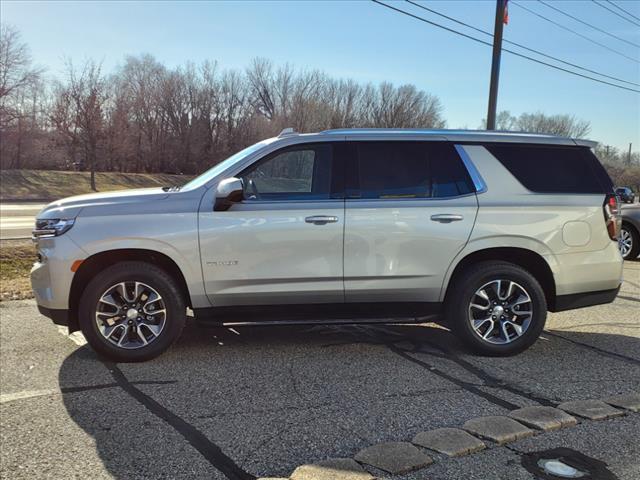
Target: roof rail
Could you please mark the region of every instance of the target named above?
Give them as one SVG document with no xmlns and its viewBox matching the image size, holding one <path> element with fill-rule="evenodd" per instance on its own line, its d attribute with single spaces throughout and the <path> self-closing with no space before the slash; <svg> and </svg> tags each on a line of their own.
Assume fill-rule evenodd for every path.
<svg viewBox="0 0 640 480">
<path fill-rule="evenodd" d="M 294 135 L 298 133 L 292 127 L 289 127 L 285 128 L 279 133 L 278 138 L 291 135 Z"/>
</svg>

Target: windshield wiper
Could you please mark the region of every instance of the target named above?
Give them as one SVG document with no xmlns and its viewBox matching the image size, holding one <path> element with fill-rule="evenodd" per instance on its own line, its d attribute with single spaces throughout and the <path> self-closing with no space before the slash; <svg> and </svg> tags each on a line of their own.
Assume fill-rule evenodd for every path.
<svg viewBox="0 0 640 480">
<path fill-rule="evenodd" d="M 170 186 L 166 186 L 162 187 L 162 190 L 165 192 L 170 192 L 179 191 L 181 188 L 182 187 L 177 185 L 174 185 Z"/>
</svg>

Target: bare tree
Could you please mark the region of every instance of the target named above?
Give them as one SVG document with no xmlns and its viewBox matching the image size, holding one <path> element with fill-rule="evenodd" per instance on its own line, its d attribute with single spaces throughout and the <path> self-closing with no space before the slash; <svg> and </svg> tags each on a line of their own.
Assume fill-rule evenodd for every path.
<svg viewBox="0 0 640 480">
<path fill-rule="evenodd" d="M 103 75 L 99 65 L 89 60 L 76 70 L 70 62 L 62 79 L 44 79 L 41 71 L 32 65 L 28 49 L 15 29 L 3 26 L 0 38 L 0 168 L 75 168 L 91 171 L 91 184 L 95 189 L 95 171 L 199 173 L 248 145 L 264 138 L 273 136 L 286 127 L 293 127 L 301 133 L 336 128 L 441 128 L 445 126 L 442 104 L 437 97 L 410 84 L 397 86 L 390 83 L 362 84 L 350 79 L 336 79 L 319 70 L 298 69 L 288 64 L 278 66 L 263 58 L 256 58 L 246 70 L 224 70 L 215 61 L 167 68 L 151 55 L 128 56 L 110 75 Z M 590 131 L 589 122 L 569 115 L 549 115 L 538 112 L 515 115 L 503 110 L 496 119 L 500 130 L 540 132 L 573 137 L 585 137 Z M 598 153 L 610 169 L 629 169 L 637 163 L 638 153 L 629 158 L 613 148 L 598 147 Z"/>
<path fill-rule="evenodd" d="M 30 53 L 27 45 L 21 41 L 19 32 L 12 27 L 2 24 L 0 28 L 0 144 L 0 165 L 5 168 L 22 168 L 25 151 L 33 145 L 40 135 L 40 113 L 39 104 L 40 98 L 43 93 L 43 85 L 41 81 L 42 70 L 33 66 Z"/>
<path fill-rule="evenodd" d="M 82 152 L 81 169 L 89 169 L 91 189 L 96 190 L 95 177 L 99 145 L 104 136 L 104 109 L 107 99 L 107 91 L 105 82 L 100 65 L 88 60 L 79 71 L 75 69 L 72 63 L 68 61 L 66 82 L 58 84 L 56 91 L 56 101 L 52 112 L 51 119 L 57 131 L 66 141 L 74 158 L 78 149 Z"/>
<path fill-rule="evenodd" d="M 589 134 L 591 129 L 590 122 L 578 119 L 574 116 L 565 114 L 548 115 L 541 112 L 529 113 L 523 113 L 517 117 L 511 115 L 509 111 L 502 111 L 498 113 L 497 122 L 497 130 L 517 131 L 533 133 L 541 133 L 576 138 L 583 138 Z M 481 128 L 486 128 L 486 120 L 483 120 Z"/>
</svg>

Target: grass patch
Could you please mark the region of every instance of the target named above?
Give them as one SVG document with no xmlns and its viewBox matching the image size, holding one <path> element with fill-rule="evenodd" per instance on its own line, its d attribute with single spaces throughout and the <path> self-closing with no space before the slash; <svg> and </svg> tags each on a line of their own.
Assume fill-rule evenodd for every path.
<svg viewBox="0 0 640 480">
<path fill-rule="evenodd" d="M 36 253 L 35 247 L 30 240 L 26 241 L 4 241 L 0 243 L 0 301 L 15 300 L 33 298 L 30 282 L 29 273 L 34 262 Z"/>
<path fill-rule="evenodd" d="M 77 172 L 42 170 L 1 170 L 0 175 L 0 199 L 25 200 L 56 200 L 65 197 L 93 192 L 90 187 L 90 172 Z M 193 178 L 189 176 L 162 174 L 144 174 L 105 172 L 96 172 L 96 186 L 98 191 L 110 191 L 137 188 L 158 187 L 172 185 L 181 185 Z"/>
</svg>

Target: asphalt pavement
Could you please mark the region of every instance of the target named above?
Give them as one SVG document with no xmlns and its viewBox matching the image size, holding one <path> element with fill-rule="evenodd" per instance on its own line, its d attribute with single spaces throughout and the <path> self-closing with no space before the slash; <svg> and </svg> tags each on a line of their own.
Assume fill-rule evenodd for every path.
<svg viewBox="0 0 640 480">
<path fill-rule="evenodd" d="M 522 406 L 555 405 L 572 400 L 597 399 L 640 391 L 640 261 L 625 263 L 625 283 L 615 303 L 550 315 L 545 332 L 532 349 L 508 359 L 471 356 L 447 330 L 435 325 L 203 328 L 189 324 L 178 343 L 158 359 L 140 364 L 113 364 L 98 358 L 79 335 L 68 337 L 38 313 L 33 300 L 0 303 L 0 403 L 1 479 L 71 478 L 174 479 L 182 478 L 237 479 L 260 477 L 288 477 L 299 465 L 337 457 L 354 457 L 361 449 L 381 442 L 410 441 L 418 432 L 443 427 L 459 427 L 476 416 L 503 415 Z M 436 462 L 420 471 L 396 476 L 369 469 L 376 477 L 406 480 L 539 479 L 523 465 L 541 451 L 568 447 L 611 473 L 613 479 L 636 480 L 640 477 L 640 412 L 627 415 L 603 421 L 580 420 L 577 426 L 530 437 L 502 446 L 491 444 L 482 452 L 454 459 L 430 452 Z"/>
</svg>

